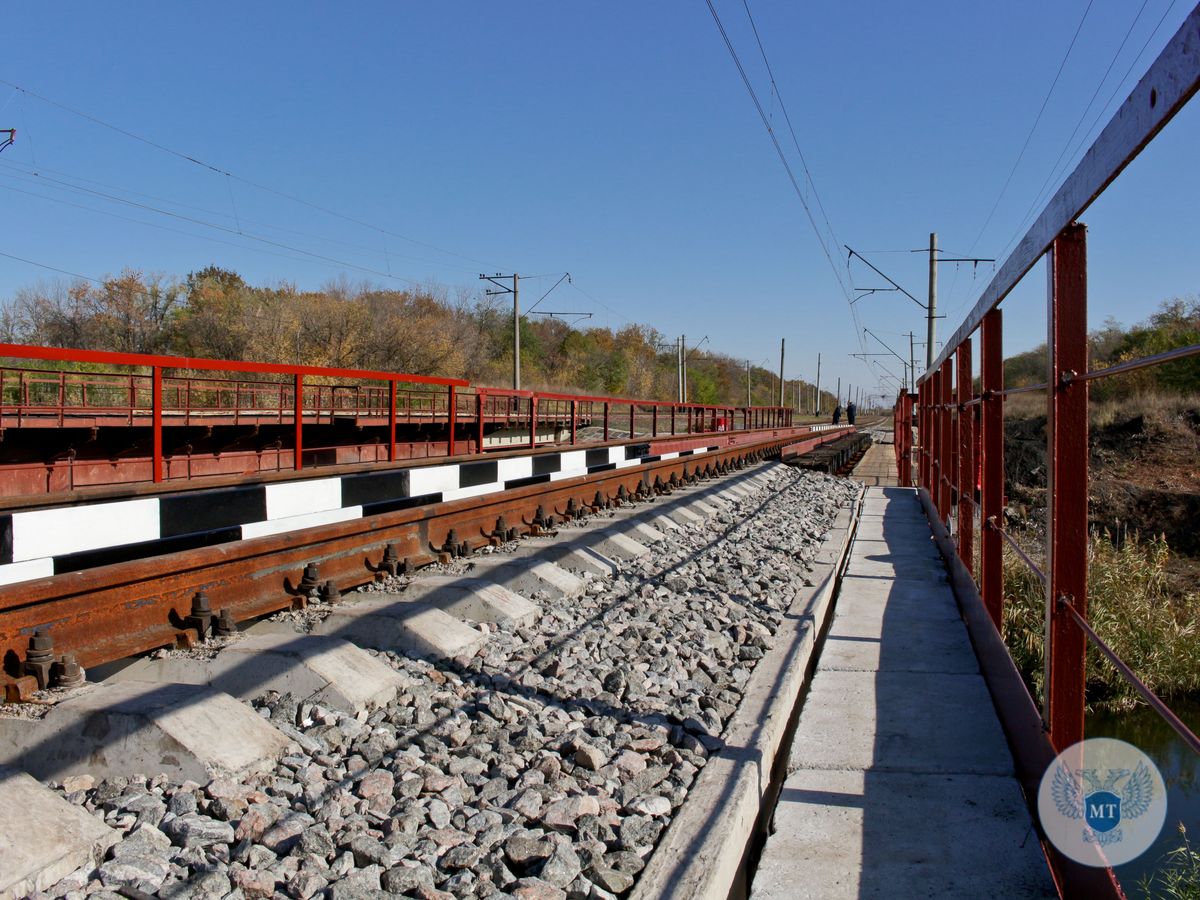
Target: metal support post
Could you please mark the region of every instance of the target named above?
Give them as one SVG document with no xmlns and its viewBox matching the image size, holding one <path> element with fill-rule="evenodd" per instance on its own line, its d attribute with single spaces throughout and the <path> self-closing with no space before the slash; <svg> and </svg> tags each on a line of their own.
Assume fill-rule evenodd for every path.
<svg viewBox="0 0 1200 900">
<path fill-rule="evenodd" d="M 999 392 L 1003 390 L 1002 311 L 996 307 L 984 317 L 981 330 L 981 463 L 981 542 L 980 589 L 985 608 L 997 630 L 1001 630 L 1003 611 L 1002 537 L 997 530 L 988 524 L 994 521 L 997 526 L 1003 526 L 1004 441 L 1003 424 L 1003 397 Z"/>
<path fill-rule="evenodd" d="M 152 369 L 152 419 L 153 441 L 152 464 L 152 478 L 154 483 L 161 483 L 163 479 L 163 398 L 162 367 L 155 365 Z"/>
<path fill-rule="evenodd" d="M 939 388 L 941 394 L 936 400 L 940 421 L 938 430 L 939 444 L 939 469 L 935 476 L 938 489 L 937 495 L 939 499 L 938 507 L 940 519 L 946 523 L 951 512 L 952 490 L 954 475 L 954 454 L 951 406 L 953 399 L 953 363 L 948 357 L 940 368 Z"/>
<path fill-rule="evenodd" d="M 1053 747 L 1060 752 L 1084 737 L 1085 669 L 1086 636 L 1061 604 L 1070 604 L 1081 617 L 1087 619 L 1088 492 L 1088 381 L 1071 381 L 1071 377 L 1088 371 L 1086 226 L 1073 223 L 1057 236 L 1047 257 L 1048 286 L 1047 469 L 1048 592 L 1046 602 L 1046 718 Z"/>
<path fill-rule="evenodd" d="M 975 494 L 974 435 L 974 409 L 965 405 L 973 398 L 972 341 L 968 337 L 956 350 L 957 372 L 956 380 L 958 409 L 957 419 L 958 453 L 959 461 L 957 469 L 958 509 L 958 556 L 969 572 L 974 572 L 974 533 L 975 507 L 973 502 Z"/>
<path fill-rule="evenodd" d="M 302 469 L 303 393 L 303 376 L 297 372 L 294 376 L 294 401 L 293 405 L 294 419 L 294 470 Z"/>
</svg>

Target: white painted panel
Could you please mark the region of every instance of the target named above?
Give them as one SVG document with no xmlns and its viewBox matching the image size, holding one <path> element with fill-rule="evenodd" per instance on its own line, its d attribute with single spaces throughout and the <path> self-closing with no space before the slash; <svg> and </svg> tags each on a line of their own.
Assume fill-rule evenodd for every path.
<svg viewBox="0 0 1200 900">
<path fill-rule="evenodd" d="M 519 457 L 508 459 L 498 460 L 498 480 L 502 482 L 512 480 L 531 477 L 533 472 L 532 457 Z"/>
<path fill-rule="evenodd" d="M 281 519 L 341 508 L 342 503 L 341 498 L 341 478 L 330 478 L 271 484 L 265 486 L 267 516 L 268 520 Z"/>
<path fill-rule="evenodd" d="M 0 585 L 10 584 L 54 575 L 54 567 L 52 558 L 44 558 L 4 565 L 0 565 Z"/>
<path fill-rule="evenodd" d="M 355 506 L 338 509 L 329 510 L 303 515 L 248 524 L 241 525 L 243 539 L 248 539 L 290 532 L 312 527 L 356 519 L 362 516 L 362 506 Z"/>
<path fill-rule="evenodd" d="M 611 463 L 619 463 L 625 461 L 625 446 L 615 446 L 607 448 L 609 453 L 609 457 L 608 461 Z"/>
<path fill-rule="evenodd" d="M 635 467 L 641 465 L 641 457 L 631 459 L 616 461 L 614 466 L 618 469 L 621 469 Z"/>
<path fill-rule="evenodd" d="M 410 486 L 410 496 L 418 496 L 433 493 L 457 490 L 459 486 L 459 466 L 455 464 L 414 468 L 409 470 Z"/>
<path fill-rule="evenodd" d="M 550 474 L 550 478 L 551 482 L 565 480 L 582 476 L 587 474 L 586 469 L 581 468 L 569 471 L 562 471 Z"/>
<path fill-rule="evenodd" d="M 660 459 L 665 460 L 674 459 L 679 457 L 679 453 L 677 451 L 673 452 L 660 454 Z"/>
<path fill-rule="evenodd" d="M 560 454 L 560 469 L 562 472 L 573 471 L 586 471 L 587 464 L 586 461 L 587 456 L 586 451 L 568 451 Z"/>
<path fill-rule="evenodd" d="M 134 500 L 13 513 L 13 562 L 19 562 L 89 550 L 153 540 L 160 538 L 159 503 L 157 497 Z"/>
<path fill-rule="evenodd" d="M 473 486 L 444 492 L 443 497 L 444 502 L 485 495 L 503 490 L 503 483 L 497 482 Z"/>
</svg>

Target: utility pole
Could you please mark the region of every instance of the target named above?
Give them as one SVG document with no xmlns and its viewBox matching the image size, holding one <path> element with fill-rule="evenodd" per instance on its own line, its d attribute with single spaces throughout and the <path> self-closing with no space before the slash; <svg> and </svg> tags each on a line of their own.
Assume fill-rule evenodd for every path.
<svg viewBox="0 0 1200 900">
<path fill-rule="evenodd" d="M 780 378 L 779 395 L 779 401 L 778 405 L 781 407 L 785 406 L 784 380 L 785 339 L 781 338 L 780 363 L 779 380 Z"/>
<path fill-rule="evenodd" d="M 687 399 L 687 372 L 686 335 L 681 335 L 680 341 L 681 343 L 681 352 L 680 375 L 681 379 L 680 402 L 686 403 Z"/>
<path fill-rule="evenodd" d="M 932 367 L 934 356 L 936 321 L 937 281 L 937 232 L 930 234 L 929 245 L 929 279 L 927 313 L 927 370 Z"/>
<path fill-rule="evenodd" d="M 520 323 L 519 300 L 519 275 L 515 273 L 510 276 L 501 275 L 497 272 L 494 276 L 479 275 L 479 280 L 486 280 L 498 286 L 499 290 L 487 290 L 485 295 L 490 296 L 512 294 L 513 300 L 513 390 L 520 390 Z M 512 284 L 511 288 L 501 283 L 501 279 L 511 278 Z"/>
<path fill-rule="evenodd" d="M 820 388 L 821 354 L 818 352 L 815 391 L 815 397 L 814 416 L 820 416 L 821 407 Z"/>
<path fill-rule="evenodd" d="M 835 402 L 835 407 L 841 404 L 841 380 L 840 375 L 837 382 L 837 396 Z"/>
<path fill-rule="evenodd" d="M 916 377 L 915 372 L 914 335 L 911 330 L 908 334 L 910 345 L 910 349 L 909 366 L 910 376 L 908 389 L 911 393 L 915 388 Z"/>
<path fill-rule="evenodd" d="M 678 402 L 683 403 L 683 336 L 676 338 L 677 364 L 677 396 Z"/>
</svg>

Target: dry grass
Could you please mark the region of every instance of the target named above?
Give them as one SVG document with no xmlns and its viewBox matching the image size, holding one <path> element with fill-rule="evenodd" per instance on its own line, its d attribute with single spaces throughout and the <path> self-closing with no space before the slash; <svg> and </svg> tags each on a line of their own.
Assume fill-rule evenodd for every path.
<svg viewBox="0 0 1200 900">
<path fill-rule="evenodd" d="M 1089 621 L 1100 636 L 1161 698 L 1200 696 L 1200 593 L 1172 594 L 1166 572 L 1171 553 L 1163 539 L 1139 540 L 1135 535 L 1116 547 L 1107 534 L 1095 534 L 1089 546 Z M 1041 582 L 1006 546 L 1004 634 L 1008 648 L 1036 698 L 1041 698 L 1043 676 L 1044 593 Z M 1116 669 L 1090 645 L 1087 662 L 1087 688 L 1089 705 L 1113 709 L 1129 708 L 1143 702 Z M 1021 542 L 1033 558 L 1041 564 L 1040 542 L 1033 533 L 1025 533 Z"/>
</svg>

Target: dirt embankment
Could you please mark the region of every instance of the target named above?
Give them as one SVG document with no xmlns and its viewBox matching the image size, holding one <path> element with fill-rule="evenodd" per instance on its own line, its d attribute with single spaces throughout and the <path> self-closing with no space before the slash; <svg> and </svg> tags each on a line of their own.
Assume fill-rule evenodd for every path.
<svg viewBox="0 0 1200 900">
<path fill-rule="evenodd" d="M 1117 415 L 1108 424 L 1095 424 L 1091 427 L 1089 504 L 1091 524 L 1118 536 L 1137 531 L 1140 535 L 1165 534 L 1169 546 L 1179 554 L 1200 560 L 1200 421 L 1200 410 L 1189 409 L 1164 415 L 1156 410 Z M 1019 518 L 1035 518 L 1044 509 L 1046 481 L 1045 438 L 1045 416 L 1006 420 L 1006 491 L 1011 512 Z"/>
</svg>

